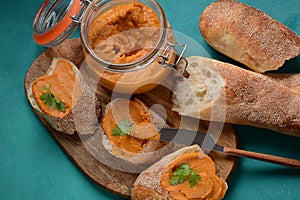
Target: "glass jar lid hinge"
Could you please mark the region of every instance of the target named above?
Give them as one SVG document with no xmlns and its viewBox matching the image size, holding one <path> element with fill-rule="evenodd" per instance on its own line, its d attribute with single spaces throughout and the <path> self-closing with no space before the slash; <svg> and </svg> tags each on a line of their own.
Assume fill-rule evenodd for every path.
<svg viewBox="0 0 300 200">
<path fill-rule="evenodd" d="M 162 53 L 157 56 L 163 58 L 158 61 L 160 65 L 167 66 L 174 68 L 177 66 L 181 59 L 182 59 L 187 47 L 187 45 L 176 41 L 173 43 L 166 41 L 167 42 L 167 46 Z M 174 63 L 168 63 L 171 53 L 172 50 L 175 50 L 175 48 L 177 45 L 181 47 L 182 48 L 180 53 L 176 60 L 175 59 Z M 185 69 L 184 70 L 185 72 Z"/>
<path fill-rule="evenodd" d="M 82 13 L 76 16 L 77 15 L 71 15 L 70 18 L 72 19 L 73 23 L 78 24 L 80 24 L 82 16 Z M 89 0 L 81 0 L 80 5 L 81 6 L 85 7 L 85 8 L 93 1 Z M 83 13 L 85 10 L 84 8 L 84 10 Z"/>
</svg>

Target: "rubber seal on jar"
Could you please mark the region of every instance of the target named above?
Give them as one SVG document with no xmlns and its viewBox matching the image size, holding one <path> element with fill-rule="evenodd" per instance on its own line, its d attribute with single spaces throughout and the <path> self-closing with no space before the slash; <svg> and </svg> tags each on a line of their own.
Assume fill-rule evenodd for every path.
<svg viewBox="0 0 300 200">
<path fill-rule="evenodd" d="M 84 5 L 80 0 L 71 0 L 68 5 L 64 5 L 65 1 L 56 0 L 56 1 L 51 0 L 47 0 L 42 3 L 35 17 L 33 25 L 34 32 L 33 37 L 35 42 L 40 45 L 47 46 L 52 46 L 57 45 L 52 43 L 57 43 L 56 39 L 65 35 L 69 36 L 74 33 L 78 26 L 76 25 L 72 27 L 72 30 L 68 30 L 73 23 L 73 18 L 79 14 L 82 9 Z M 58 10 L 60 5 L 61 9 L 62 10 Z"/>
</svg>

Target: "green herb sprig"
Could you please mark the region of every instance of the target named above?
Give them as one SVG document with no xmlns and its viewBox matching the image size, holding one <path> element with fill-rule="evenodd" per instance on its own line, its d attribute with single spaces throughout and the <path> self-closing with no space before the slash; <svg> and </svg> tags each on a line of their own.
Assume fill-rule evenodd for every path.
<svg viewBox="0 0 300 200">
<path fill-rule="evenodd" d="M 131 131 L 132 127 L 133 124 L 127 119 L 125 119 L 120 121 L 119 121 L 117 125 L 113 130 L 112 134 L 110 135 L 115 136 L 122 136 L 129 135 Z"/>
<path fill-rule="evenodd" d="M 48 107 L 52 107 L 60 111 L 65 112 L 66 108 L 65 102 L 64 104 L 60 99 L 59 99 L 50 91 L 51 85 L 48 87 L 44 86 L 43 85 L 42 90 L 46 92 L 42 92 L 40 99 L 44 101 L 44 102 Z"/>
<path fill-rule="evenodd" d="M 191 188 L 195 186 L 197 183 L 197 181 L 201 181 L 201 177 L 193 170 L 190 168 L 189 164 L 183 163 L 174 171 L 172 176 L 170 180 L 170 185 L 176 185 L 184 183 L 185 180 L 188 180 Z"/>
</svg>

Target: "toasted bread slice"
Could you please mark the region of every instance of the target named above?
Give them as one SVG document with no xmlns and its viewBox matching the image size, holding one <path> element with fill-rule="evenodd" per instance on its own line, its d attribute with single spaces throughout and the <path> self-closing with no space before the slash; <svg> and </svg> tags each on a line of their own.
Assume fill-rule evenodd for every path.
<svg viewBox="0 0 300 200">
<path fill-rule="evenodd" d="M 191 146 L 182 148 L 164 157 L 160 160 L 152 165 L 141 173 L 135 181 L 131 194 L 131 199 L 135 200 L 146 199 L 188 199 L 188 197 L 195 199 L 206 199 L 210 200 L 215 199 L 222 199 L 225 195 L 227 189 L 227 185 L 223 178 L 216 175 L 216 167 L 214 162 L 207 155 L 206 156 L 198 145 Z M 194 186 L 190 186 L 187 180 L 180 184 L 174 185 L 170 185 L 169 177 L 175 169 L 182 163 L 186 163 L 190 164 L 191 169 L 200 175 L 201 179 Z"/>
<path fill-rule="evenodd" d="M 81 134 L 93 134 L 99 127 L 98 119 L 100 118 L 101 112 L 100 101 L 90 89 L 81 76 L 79 69 L 71 62 L 63 58 L 53 58 L 52 62 L 45 76 L 40 77 L 31 84 L 27 92 L 28 98 L 33 108 L 45 118 L 52 127 L 58 131 L 69 134 L 73 134 L 77 132 Z M 65 110 L 60 110 L 50 105 L 47 105 L 45 100 L 41 98 L 42 94 L 46 92 L 45 87 L 49 89 L 48 92 L 50 92 L 60 101 L 65 105 Z"/>
<path fill-rule="evenodd" d="M 106 107 L 102 123 L 103 130 L 102 139 L 102 143 L 105 149 L 114 156 L 135 164 L 148 166 L 158 160 L 163 156 L 173 151 L 174 145 L 170 143 L 159 141 L 160 136 L 157 127 L 162 127 L 164 120 L 157 115 L 154 115 L 144 103 L 137 99 L 133 100 L 130 100 L 122 98 L 117 98 L 110 102 Z M 129 134 L 123 136 L 117 135 L 113 136 L 112 133 L 120 121 L 125 120 L 132 122 L 132 128 Z"/>
</svg>

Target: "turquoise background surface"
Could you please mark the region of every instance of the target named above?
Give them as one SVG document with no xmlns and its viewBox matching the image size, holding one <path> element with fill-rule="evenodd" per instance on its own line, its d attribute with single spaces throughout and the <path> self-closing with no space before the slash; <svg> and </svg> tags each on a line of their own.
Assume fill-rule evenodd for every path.
<svg viewBox="0 0 300 200">
<path fill-rule="evenodd" d="M 0 12 L 0 26 L 1 30 L 0 37 L 0 106 L 0 200 L 27 199 L 88 199 L 122 199 L 97 186 L 82 174 L 67 157 L 51 137 L 35 115 L 26 99 L 24 88 L 24 79 L 28 69 L 37 56 L 46 49 L 35 44 L 32 38 L 32 23 L 35 13 L 42 2 L 41 0 L 14 0 L 10 1 L 1 1 Z M 250 199 L 282 199 L 289 200 L 300 199 L 300 170 L 248 159 L 240 158 L 236 168 L 228 184 L 229 188 L 225 198 L 233 200 Z M 212 2 L 207 0 L 159 0 L 174 30 L 184 33 L 199 42 L 210 53 L 211 57 L 226 61 L 233 61 L 211 49 L 204 41 L 200 34 L 198 27 L 198 19 L 204 8 Z M 241 148 L 249 150 L 300 159 L 300 138 L 283 135 L 274 132 L 247 126 L 237 126 Z M 298 0 L 277 0 L 263 1 L 245 0 L 243 1 L 264 11 L 287 26 L 300 35 L 300 4 Z M 287 62 L 278 72 L 300 72 L 300 60 L 299 55 L 297 58 Z"/>
</svg>

